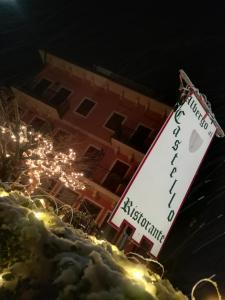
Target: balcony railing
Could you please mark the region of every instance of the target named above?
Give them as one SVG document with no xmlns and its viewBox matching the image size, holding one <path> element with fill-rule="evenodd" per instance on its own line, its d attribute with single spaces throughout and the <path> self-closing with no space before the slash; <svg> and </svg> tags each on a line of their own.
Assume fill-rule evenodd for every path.
<svg viewBox="0 0 225 300">
<path fill-rule="evenodd" d="M 136 150 L 141 153 L 145 154 L 150 146 L 153 140 L 153 135 L 150 135 L 150 137 L 148 137 L 142 140 L 140 139 L 133 139 L 133 135 L 135 131 L 136 130 L 120 125 L 116 131 L 115 129 L 114 135 L 113 133 L 112 138 L 119 141 Z"/>
<path fill-rule="evenodd" d="M 21 90 L 16 88 L 12 88 L 18 102 L 21 106 L 36 111 L 38 108 L 38 111 L 44 113 L 42 114 L 50 116 L 55 119 L 59 118 L 59 114 L 57 110 L 53 107 L 46 104 L 42 101 L 38 100 L 37 98 L 33 97 L 26 92 L 24 92 Z"/>
<path fill-rule="evenodd" d="M 16 88 L 26 94 L 49 106 L 53 107 L 57 112 L 60 118 L 62 118 L 65 113 L 69 110 L 69 103 L 68 99 L 66 99 L 60 102 L 54 103 L 52 100 L 56 94 L 56 91 L 51 91 L 51 94 L 49 91 L 45 93 L 42 94 L 44 95 L 40 95 L 34 92 L 33 90 L 26 86 L 20 86 Z"/>
<path fill-rule="evenodd" d="M 92 171 L 94 172 L 87 172 L 86 175 L 84 171 L 84 175 L 88 180 L 88 182 L 91 182 L 91 185 L 98 185 L 99 187 L 95 186 L 100 192 L 100 190 L 111 198 L 119 199 L 118 196 L 120 197 L 124 191 L 129 182 L 131 178 L 130 176 L 121 177 L 120 175 L 113 172 L 99 165 L 100 166 L 96 166 L 95 170 Z"/>
<path fill-rule="evenodd" d="M 101 185 L 101 183 L 89 178 L 85 178 L 85 183 L 89 186 L 96 190 L 102 194 L 108 197 L 114 201 L 116 204 L 119 200 L 119 196 L 113 192 Z"/>
</svg>

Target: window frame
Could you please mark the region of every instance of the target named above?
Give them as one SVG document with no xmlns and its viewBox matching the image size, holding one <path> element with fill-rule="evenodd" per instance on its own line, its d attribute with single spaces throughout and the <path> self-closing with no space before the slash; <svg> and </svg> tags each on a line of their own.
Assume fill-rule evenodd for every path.
<svg viewBox="0 0 225 300">
<path fill-rule="evenodd" d="M 61 199 L 57 197 L 61 190 L 64 188 L 68 189 L 77 194 L 78 194 L 77 203 L 76 202 L 74 206 L 74 204 L 70 206 L 73 208 L 77 209 L 77 207 L 79 207 L 82 198 L 82 194 L 80 192 L 76 191 L 76 192 L 71 189 L 67 187 L 63 184 L 61 183 L 60 185 L 54 193 L 54 197 L 56 198 L 60 201 L 66 205 L 71 205 L 69 204 L 68 204 L 62 201 Z"/>
<path fill-rule="evenodd" d="M 80 207 L 85 199 L 87 200 L 96 206 L 100 208 L 100 210 L 95 220 L 95 221 L 98 225 L 99 218 L 100 218 L 102 213 L 104 210 L 104 206 L 103 206 L 96 202 L 91 198 L 87 196 L 84 195 L 81 199 L 79 205 L 80 206 L 77 206 L 78 211 L 80 211 Z"/>
<path fill-rule="evenodd" d="M 52 100 L 61 89 L 64 89 L 70 92 L 70 93 L 66 99 L 64 101 L 70 101 L 72 94 L 73 96 L 74 91 L 70 89 L 65 86 L 60 84 L 56 91 L 56 92 L 53 97 L 52 97 L 47 101 L 50 103 L 54 104 L 54 102 L 51 102 Z M 54 85 L 54 82 L 51 84 Z M 65 102 L 61 102 L 63 103 Z"/>
<path fill-rule="evenodd" d="M 53 80 L 48 78 L 49 77 L 42 77 L 38 78 L 36 83 L 33 87 L 31 91 L 35 93 L 35 91 L 34 91 L 36 87 L 42 80 L 46 80 L 50 82 L 51 82 L 48 87 L 43 93 L 41 96 L 42 97 L 43 97 L 45 93 L 49 88 L 50 87 L 54 84 L 54 81 Z"/>
<path fill-rule="evenodd" d="M 137 123 L 137 124 L 135 128 L 129 138 L 130 141 L 134 135 L 137 131 L 140 125 L 141 126 L 146 127 L 147 128 L 151 130 L 151 131 L 148 137 L 149 139 L 151 137 L 154 131 L 154 129 L 152 127 L 146 126 L 146 124 L 142 122 L 141 122 Z"/>
<path fill-rule="evenodd" d="M 112 133 L 113 133 L 116 131 L 112 129 L 106 126 L 106 125 L 113 115 L 113 114 L 117 114 L 125 118 L 123 120 L 121 123 L 122 126 L 126 121 L 127 121 L 128 117 L 122 113 L 121 113 L 117 111 L 112 111 L 111 113 L 106 120 L 103 125 L 103 127 Z"/>
<path fill-rule="evenodd" d="M 76 105 L 73 111 L 73 113 L 74 113 L 85 119 L 89 117 L 90 113 L 91 114 L 98 103 L 99 102 L 97 102 L 91 98 L 90 97 L 86 97 L 82 98 L 82 99 L 77 106 Z M 78 110 L 78 109 L 82 104 L 85 100 L 88 100 L 94 103 L 94 105 L 87 114 L 88 115 L 84 115 L 76 111 Z"/>
<path fill-rule="evenodd" d="M 36 131 L 37 130 L 33 127 L 32 122 L 36 119 L 42 120 L 44 123 L 48 125 L 48 124 L 52 124 L 51 123 L 47 121 L 47 120 L 36 114 L 31 118 L 31 121 L 30 119 L 28 126 L 29 124 L 32 128 L 33 129 Z"/>
<path fill-rule="evenodd" d="M 101 181 L 101 186 L 106 189 L 107 189 L 107 188 L 103 186 L 103 184 L 108 175 L 112 172 L 111 171 L 118 160 L 119 161 L 123 163 L 129 167 L 126 172 L 123 178 L 125 178 L 128 174 L 131 169 L 132 165 L 131 167 L 131 164 L 128 163 L 123 161 L 123 160 L 116 158 L 114 162 L 112 163 L 110 168 L 109 169 L 109 170 L 103 177 Z M 118 190 L 120 184 L 119 184 L 116 190 L 115 191 L 115 192 L 110 191 L 114 194 L 116 194 Z"/>
<path fill-rule="evenodd" d="M 99 224 L 100 229 L 102 226 L 102 225 L 106 219 L 109 220 L 109 218 L 107 219 L 108 214 L 110 214 L 110 217 L 112 215 L 113 211 L 109 209 L 106 208 L 105 214 L 104 215 L 106 216 L 104 216 Z M 112 227 L 108 222 L 106 223 Z"/>
<path fill-rule="evenodd" d="M 56 127 L 54 131 L 53 132 L 52 136 L 53 140 L 54 138 L 60 131 L 65 133 L 69 135 L 70 139 L 71 139 L 72 136 L 73 138 L 73 134 L 72 133 L 68 131 L 63 128 L 59 127 Z"/>
<path fill-rule="evenodd" d="M 82 154 L 82 157 L 85 157 L 87 152 L 90 147 L 92 147 L 96 149 L 100 152 L 100 156 L 99 156 L 100 158 L 97 157 L 96 162 L 96 168 L 98 168 L 98 164 L 100 164 L 100 163 L 104 158 L 105 154 L 104 149 L 105 148 L 97 146 L 94 144 L 90 143 L 85 149 Z M 89 176 L 87 172 L 86 174 L 84 171 L 84 176 L 89 179 L 92 180 L 93 180 L 93 177 L 92 176 L 94 175 L 96 170 L 94 169 L 93 168 L 93 172 L 91 168 L 90 171 Z"/>
<path fill-rule="evenodd" d="M 83 153 L 83 155 L 84 157 L 90 147 L 92 147 L 100 151 L 101 153 L 103 149 L 104 148 L 95 145 L 95 144 L 90 143 L 89 145 L 88 143 L 88 145 L 85 149 Z"/>
</svg>

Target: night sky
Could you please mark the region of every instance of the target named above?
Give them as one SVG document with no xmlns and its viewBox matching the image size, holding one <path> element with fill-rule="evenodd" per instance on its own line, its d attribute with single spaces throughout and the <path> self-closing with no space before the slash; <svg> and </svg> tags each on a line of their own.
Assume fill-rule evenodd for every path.
<svg viewBox="0 0 225 300">
<path fill-rule="evenodd" d="M 27 0 L 0 0 L 0 76 L 1 84 L 17 84 L 41 70 L 41 61 L 37 51 L 40 47 L 47 50 L 70 61 L 91 69 L 97 66 L 101 66 L 117 74 L 146 87 L 154 93 L 160 100 L 172 105 L 177 102 L 179 84 L 178 71 L 181 67 L 186 71 L 200 91 L 207 95 L 209 100 L 220 124 L 225 130 L 225 3 L 221 1 L 203 1 L 197 4 L 190 1 L 177 3 L 169 1 L 148 1 L 148 5 L 139 1 L 129 5 L 106 2 L 98 6 L 96 1 L 85 2 L 68 0 L 61 1 Z M 200 278 L 215 275 L 214 279 L 225 289 L 225 215 L 225 140 L 215 139 L 191 190 L 188 198 L 180 214 L 160 257 L 166 268 L 168 276 L 176 286 L 189 294 L 192 285 Z"/>
</svg>

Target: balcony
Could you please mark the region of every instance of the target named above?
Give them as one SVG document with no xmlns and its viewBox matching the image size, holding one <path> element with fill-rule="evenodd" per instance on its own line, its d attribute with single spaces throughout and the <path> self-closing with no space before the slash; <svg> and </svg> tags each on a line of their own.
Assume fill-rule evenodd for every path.
<svg viewBox="0 0 225 300">
<path fill-rule="evenodd" d="M 61 101 L 61 99 L 57 99 L 57 97 L 56 93 L 48 93 L 41 95 L 39 95 L 30 89 L 25 87 L 16 87 L 18 88 L 13 88 L 15 94 L 16 94 L 18 101 L 25 105 L 25 106 L 29 106 L 35 109 L 41 109 L 46 115 L 46 113 L 52 117 L 57 118 L 62 118 L 66 111 L 68 111 L 69 107 L 69 103 L 68 99 L 65 99 Z"/>
<path fill-rule="evenodd" d="M 87 179 L 87 184 L 91 186 L 103 194 L 107 196 L 117 202 L 125 189 L 131 178 L 132 174 L 126 174 L 129 170 L 130 166 L 120 161 L 116 161 L 112 169 L 110 170 L 101 165 L 96 159 L 96 163 L 91 167 L 91 165 L 86 165 L 86 168 L 83 170 L 85 178 Z"/>
<path fill-rule="evenodd" d="M 129 160 L 134 160 L 139 162 L 143 159 L 144 155 L 148 150 L 154 138 L 152 133 L 152 129 L 139 125 L 139 127 L 134 130 L 135 129 L 128 128 L 122 125 L 121 124 L 117 130 L 115 130 L 115 131 L 111 138 L 111 144 L 116 148 L 118 152 L 125 155 L 131 159 Z"/>
<path fill-rule="evenodd" d="M 138 162 L 139 162 L 143 159 L 144 155 L 144 154 L 138 151 L 131 146 L 127 145 L 125 142 L 120 140 L 114 136 L 112 137 L 111 138 L 111 143 L 114 148 L 120 153 L 128 157 L 130 161 L 134 160 Z"/>
<path fill-rule="evenodd" d="M 101 184 L 97 182 L 92 179 L 88 178 L 85 177 L 85 183 L 92 188 L 102 194 L 106 196 L 114 201 L 114 203 L 117 203 L 119 201 L 120 197 L 106 188 L 101 185 Z"/>
</svg>

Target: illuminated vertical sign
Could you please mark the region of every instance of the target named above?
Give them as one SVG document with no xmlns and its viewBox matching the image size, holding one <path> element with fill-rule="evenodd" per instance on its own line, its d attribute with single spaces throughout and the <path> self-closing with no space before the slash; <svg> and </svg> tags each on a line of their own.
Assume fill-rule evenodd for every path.
<svg viewBox="0 0 225 300">
<path fill-rule="evenodd" d="M 124 221 L 130 224 L 134 229 L 132 238 L 136 243 L 140 243 L 143 237 L 149 240 L 153 245 L 150 251 L 155 257 L 157 257 L 172 225 L 197 171 L 213 137 L 216 131 L 215 126 L 198 100 L 193 92 L 180 107 L 175 112 L 171 113 L 149 150 L 132 179 L 111 217 L 110 222 L 112 226 L 119 228 Z"/>
</svg>

